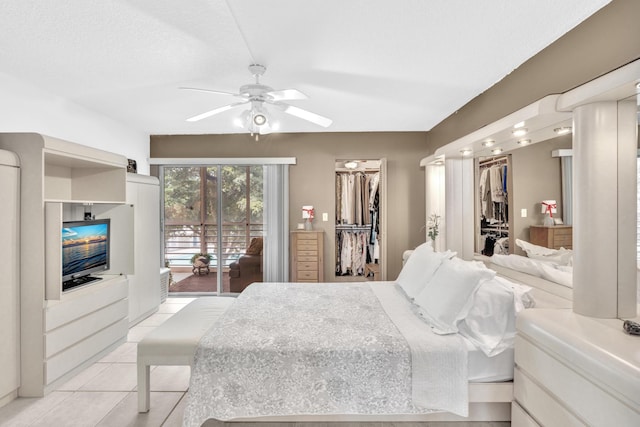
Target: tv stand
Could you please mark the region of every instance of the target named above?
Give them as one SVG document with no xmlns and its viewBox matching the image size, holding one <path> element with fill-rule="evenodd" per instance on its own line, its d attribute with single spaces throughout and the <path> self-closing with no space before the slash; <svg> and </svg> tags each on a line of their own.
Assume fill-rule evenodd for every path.
<svg viewBox="0 0 640 427">
<path fill-rule="evenodd" d="M 63 282 L 62 288 L 63 292 L 70 290 L 75 288 L 96 281 L 101 280 L 103 278 L 89 275 L 71 279 L 67 281 Z"/>
</svg>

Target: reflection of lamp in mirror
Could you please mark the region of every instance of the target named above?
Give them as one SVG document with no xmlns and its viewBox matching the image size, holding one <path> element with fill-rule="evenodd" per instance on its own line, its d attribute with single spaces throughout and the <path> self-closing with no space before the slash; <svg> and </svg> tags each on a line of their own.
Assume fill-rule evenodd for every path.
<svg viewBox="0 0 640 427">
<path fill-rule="evenodd" d="M 543 223 L 544 226 L 554 226 L 554 221 L 552 215 L 553 213 L 557 213 L 557 207 L 556 200 L 543 200 L 541 203 L 541 213 L 545 215 Z"/>
</svg>

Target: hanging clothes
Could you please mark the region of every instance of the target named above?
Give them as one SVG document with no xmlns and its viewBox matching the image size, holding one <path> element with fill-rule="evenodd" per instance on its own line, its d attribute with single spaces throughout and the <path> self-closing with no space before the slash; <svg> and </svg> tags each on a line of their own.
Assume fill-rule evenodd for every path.
<svg viewBox="0 0 640 427">
<path fill-rule="evenodd" d="M 476 248 L 485 255 L 490 256 L 495 253 L 508 254 L 508 238 L 509 234 L 508 215 L 508 174 L 507 157 L 500 157 L 479 162 L 478 189 L 478 195 L 480 203 L 480 232 L 476 242 Z"/>
<path fill-rule="evenodd" d="M 338 171 L 336 175 L 336 198 L 336 275 L 365 275 L 366 263 L 375 263 L 379 257 L 379 205 L 380 201 L 379 190 L 380 172 L 344 172 Z M 347 229 L 350 227 L 358 228 L 353 230 Z"/>
<path fill-rule="evenodd" d="M 336 274 L 343 275 L 364 275 L 367 262 L 368 245 L 369 235 L 369 231 L 361 231 L 341 230 L 337 235 L 340 256 L 337 260 L 336 270 Z"/>
</svg>

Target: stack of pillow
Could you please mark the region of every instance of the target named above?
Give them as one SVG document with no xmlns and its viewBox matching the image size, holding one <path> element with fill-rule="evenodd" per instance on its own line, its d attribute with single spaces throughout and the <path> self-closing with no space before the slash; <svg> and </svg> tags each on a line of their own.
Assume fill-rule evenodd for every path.
<svg viewBox="0 0 640 427">
<path fill-rule="evenodd" d="M 426 243 L 413 250 L 396 281 L 416 307 L 418 313 L 430 326 L 436 334 L 446 334 L 459 333 L 469 340 L 488 356 L 497 355 L 512 345 L 515 335 L 515 318 L 517 313 L 526 307 L 533 306 L 533 301 L 528 293 L 531 288 L 497 277 L 495 271 L 489 269 L 481 262 L 467 261 L 457 258 L 453 252 L 434 252 L 430 244 Z"/>
</svg>

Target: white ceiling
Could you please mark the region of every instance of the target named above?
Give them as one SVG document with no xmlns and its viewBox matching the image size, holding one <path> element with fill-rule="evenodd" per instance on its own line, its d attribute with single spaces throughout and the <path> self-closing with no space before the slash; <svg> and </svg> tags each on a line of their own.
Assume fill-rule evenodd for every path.
<svg viewBox="0 0 640 427">
<path fill-rule="evenodd" d="M 276 89 L 295 88 L 309 95 L 309 100 L 290 101 L 297 106 L 333 119 L 333 124 L 325 129 L 292 116 L 281 117 L 281 132 L 402 131 L 427 131 L 610 1 L 604 0 L 258 0 L 0 0 L 0 71 L 35 84 L 47 92 L 53 93 L 151 134 L 190 134 L 243 132 L 232 123 L 245 107 L 240 107 L 193 124 L 184 119 L 235 101 L 232 96 L 177 89 L 186 85 L 233 92 L 253 80 L 246 67 L 251 63 L 263 63 L 268 69 L 261 82 Z"/>
</svg>

